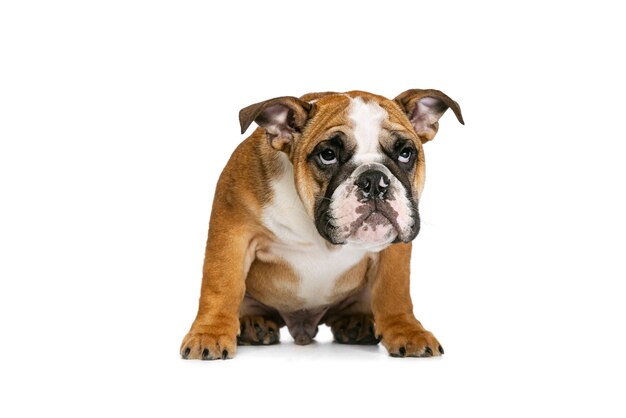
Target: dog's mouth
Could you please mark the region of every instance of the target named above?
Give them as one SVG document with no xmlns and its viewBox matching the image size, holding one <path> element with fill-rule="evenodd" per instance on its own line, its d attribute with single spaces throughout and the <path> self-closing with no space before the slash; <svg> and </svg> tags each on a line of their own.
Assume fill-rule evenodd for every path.
<svg viewBox="0 0 626 418">
<path fill-rule="evenodd" d="M 348 233 L 346 237 L 347 242 L 355 241 L 367 243 L 379 243 L 391 241 L 398 235 L 399 228 L 396 221 L 398 215 L 386 202 L 368 201 L 362 204 L 355 209 L 356 218 L 348 225 L 344 226 L 344 231 Z"/>
<path fill-rule="evenodd" d="M 397 237 L 401 229 L 397 223 L 397 213 L 390 205 L 385 202 L 377 201 L 366 201 L 353 208 L 353 212 L 347 216 L 343 216 L 337 219 L 329 219 L 329 225 L 331 230 L 332 242 L 336 244 L 359 243 L 373 244 L 390 243 Z"/>
<path fill-rule="evenodd" d="M 414 239 L 419 229 L 419 217 L 416 202 L 408 197 L 401 185 L 393 183 L 393 177 L 389 189 L 379 195 L 374 196 L 364 193 L 362 189 L 350 179 L 345 181 L 343 186 L 336 188 L 332 195 L 321 199 L 317 205 L 315 219 L 316 227 L 321 236 L 333 244 L 351 244 L 371 248 L 396 242 L 408 242 Z"/>
</svg>

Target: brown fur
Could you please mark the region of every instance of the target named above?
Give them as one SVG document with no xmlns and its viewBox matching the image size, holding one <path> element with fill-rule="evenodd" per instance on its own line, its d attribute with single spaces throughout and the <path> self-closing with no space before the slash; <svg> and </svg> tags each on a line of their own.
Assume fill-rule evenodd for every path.
<svg viewBox="0 0 626 418">
<path fill-rule="evenodd" d="M 346 109 L 350 97 L 360 96 L 367 100 L 374 100 L 388 112 L 389 118 L 382 127 L 390 131 L 401 131 L 404 137 L 411 138 L 419 152 L 413 179 L 413 185 L 419 198 L 424 182 L 424 163 L 422 140 L 414 130 L 407 116 L 412 111 L 404 105 L 414 106 L 416 95 L 410 91 L 400 96 L 401 100 L 393 101 L 366 92 L 350 92 L 343 95 L 332 93 L 312 93 L 300 99 L 287 97 L 259 103 L 242 110 L 240 115 L 242 128 L 246 127 L 270 105 L 284 106 L 292 112 L 295 128 L 268 135 L 261 127 L 237 147 L 222 173 L 217 184 L 206 249 L 198 314 L 180 348 L 183 358 L 199 358 L 203 359 L 230 358 L 235 355 L 240 324 L 259 324 L 258 315 L 264 312 L 275 314 L 273 310 L 296 311 L 303 305 L 297 296 L 299 278 L 291 266 L 268 252 L 267 247 L 277 238 L 261 223 L 262 210 L 272 199 L 271 181 L 281 175 L 282 169 L 277 157 L 277 148 L 288 154 L 294 166 L 297 190 L 309 214 L 313 216 L 315 197 L 324 192 L 326 183 L 308 162 L 306 157 L 320 141 L 326 139 L 333 130 L 348 132 L 350 123 Z M 322 322 L 348 324 L 361 323 L 350 320 L 349 315 L 364 315 L 375 320 L 375 333 L 392 355 L 405 356 L 439 355 L 442 351 L 436 339 L 415 319 L 409 291 L 410 244 L 393 244 L 381 252 L 367 257 L 343 274 L 336 283 L 332 305 L 353 299 L 349 307 L 333 311 L 332 307 Z M 245 306 L 241 304 L 246 293 L 270 308 Z M 256 344 L 255 335 L 249 329 L 243 337 L 246 343 Z M 366 330 L 360 330 L 360 341 L 373 341 L 375 336 L 368 336 Z M 381 137 L 381 146 L 391 146 L 391 137 Z M 282 320 L 274 318 L 266 323 L 272 326 L 282 325 Z M 313 106 L 305 102 L 315 100 Z"/>
</svg>

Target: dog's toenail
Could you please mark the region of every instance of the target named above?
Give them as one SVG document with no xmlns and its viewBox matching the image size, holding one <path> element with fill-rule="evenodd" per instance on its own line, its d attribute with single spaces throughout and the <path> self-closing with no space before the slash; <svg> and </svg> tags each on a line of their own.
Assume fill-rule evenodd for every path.
<svg viewBox="0 0 626 418">
<path fill-rule="evenodd" d="M 203 360 L 207 360 L 209 357 L 209 352 L 208 348 L 205 348 L 202 353 L 202 358 Z"/>
<path fill-rule="evenodd" d="M 222 354 L 222 358 L 223 360 L 227 359 L 228 355 L 228 351 L 227 350 L 223 350 Z"/>
<path fill-rule="evenodd" d="M 406 351 L 405 347 L 400 347 L 399 352 L 400 356 L 404 357 L 406 355 Z"/>
<path fill-rule="evenodd" d="M 429 357 L 433 355 L 432 349 L 430 347 L 426 347 L 425 352 L 426 356 L 428 356 Z"/>
<path fill-rule="evenodd" d="M 439 345 L 438 349 L 441 354 L 444 354 L 444 350 L 442 346 L 440 345 Z"/>
<path fill-rule="evenodd" d="M 187 359 L 190 353 L 190 348 L 188 347 L 184 349 L 183 358 L 186 359 Z"/>
</svg>

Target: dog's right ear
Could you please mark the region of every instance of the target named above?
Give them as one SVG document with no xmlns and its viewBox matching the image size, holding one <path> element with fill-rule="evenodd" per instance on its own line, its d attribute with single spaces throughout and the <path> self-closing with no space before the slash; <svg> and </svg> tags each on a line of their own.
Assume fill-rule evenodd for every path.
<svg viewBox="0 0 626 418">
<path fill-rule="evenodd" d="M 270 145 L 277 150 L 285 150 L 286 145 L 290 144 L 293 140 L 295 134 L 300 133 L 308 119 L 309 112 L 313 105 L 295 97 L 287 96 L 272 99 L 251 105 L 240 110 L 239 117 L 242 135 L 246 131 L 253 121 L 263 128 L 267 133 Z"/>
</svg>

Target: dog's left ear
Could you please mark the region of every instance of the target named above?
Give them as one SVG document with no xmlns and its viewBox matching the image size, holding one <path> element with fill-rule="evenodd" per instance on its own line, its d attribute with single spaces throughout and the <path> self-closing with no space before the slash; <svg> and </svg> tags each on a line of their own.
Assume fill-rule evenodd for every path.
<svg viewBox="0 0 626 418">
<path fill-rule="evenodd" d="M 263 128 L 267 133 L 270 145 L 277 150 L 285 150 L 287 145 L 291 143 L 295 134 L 301 132 L 301 130 L 307 122 L 312 105 L 309 103 L 295 97 L 288 96 L 268 100 L 251 105 L 240 110 L 239 117 L 242 135 L 246 131 L 253 121 Z"/>
<path fill-rule="evenodd" d="M 460 123 L 464 124 L 463 119 L 459 105 L 453 100 L 441 91 L 430 89 L 412 89 L 404 92 L 397 96 L 394 100 L 405 112 L 422 142 L 426 142 L 433 139 L 438 130 L 438 121 L 448 108 L 451 108 Z"/>
</svg>

